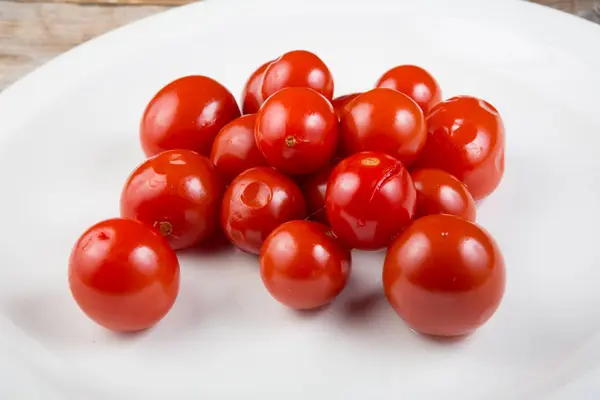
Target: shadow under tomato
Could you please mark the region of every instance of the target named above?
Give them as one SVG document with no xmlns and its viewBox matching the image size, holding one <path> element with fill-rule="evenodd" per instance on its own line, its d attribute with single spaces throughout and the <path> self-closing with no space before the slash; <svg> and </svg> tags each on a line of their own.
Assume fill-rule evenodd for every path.
<svg viewBox="0 0 600 400">
<path fill-rule="evenodd" d="M 421 333 L 409 327 L 410 332 L 411 332 L 418 337 L 418 339 L 433 345 L 448 346 L 455 345 L 459 343 L 463 343 L 469 340 L 476 333 L 474 332 L 458 336 L 439 336 Z"/>
<path fill-rule="evenodd" d="M 98 346 L 137 340 L 150 334 L 155 328 L 131 332 L 121 332 L 111 331 L 99 325 L 87 317 L 77 306 L 70 294 L 68 288 L 62 287 L 57 287 L 46 291 L 41 291 L 12 299 L 8 305 L 7 312 L 8 317 L 27 335 L 48 348 L 75 348 L 79 346 L 86 348 L 92 343 Z"/>
<path fill-rule="evenodd" d="M 153 337 L 160 338 L 190 338 L 199 330 L 214 329 L 215 320 L 219 325 L 224 322 L 223 316 L 235 316 L 237 323 L 246 316 L 240 311 L 249 308 L 257 289 L 262 293 L 263 287 L 260 279 L 257 256 L 233 248 L 220 253 L 203 254 L 199 252 L 187 252 L 185 257 L 180 257 L 181 267 L 181 281 L 179 294 L 175 304 L 162 323 L 158 325 L 153 333 Z"/>
<path fill-rule="evenodd" d="M 486 202 L 487 198 L 483 198 L 485 199 L 481 199 L 475 202 L 476 209 L 477 209 L 481 208 L 484 203 Z"/>
<path fill-rule="evenodd" d="M 382 290 L 374 290 L 347 300 L 344 305 L 343 309 L 345 318 L 346 318 L 350 321 L 354 321 L 359 322 L 363 320 L 368 319 L 371 313 L 381 306 L 385 304 L 386 299 Z"/>
<path fill-rule="evenodd" d="M 143 337 L 151 333 L 156 327 L 156 325 L 145 329 L 136 331 L 124 332 L 112 331 L 108 331 L 108 333 L 118 340 L 125 341 L 129 341 L 138 340 Z M 157 323 L 160 324 L 160 321 Z"/>
<path fill-rule="evenodd" d="M 313 319 L 318 317 L 329 310 L 332 309 L 332 302 L 317 308 L 304 310 L 292 310 L 297 317 L 303 319 Z"/>
<path fill-rule="evenodd" d="M 182 285 L 176 302 L 173 307 L 165 317 L 155 327 L 151 328 L 153 331 L 153 337 L 170 337 L 177 333 L 186 333 L 194 330 L 206 320 L 205 316 L 207 312 L 206 308 L 208 303 L 210 304 L 202 294 L 198 292 L 193 285 Z"/>
<path fill-rule="evenodd" d="M 387 303 L 381 282 L 381 274 L 384 252 L 361 252 L 353 251 L 353 269 L 347 284 L 339 299 L 340 314 L 350 323 L 357 324 L 370 319 L 374 313 L 378 313 L 383 308 L 387 306 Z"/>
<path fill-rule="evenodd" d="M 212 236 L 198 245 L 191 248 L 186 249 L 178 251 L 178 254 L 188 255 L 189 254 L 196 255 L 215 254 L 231 250 L 233 246 L 220 228 Z"/>
<path fill-rule="evenodd" d="M 340 304 L 337 321 L 339 330 L 344 332 L 344 335 L 358 346 L 368 346 L 375 351 L 389 351 L 389 349 L 398 350 L 410 342 L 412 336 L 409 330 L 388 304 L 382 291 L 378 290 L 372 290 L 348 299 Z"/>
</svg>

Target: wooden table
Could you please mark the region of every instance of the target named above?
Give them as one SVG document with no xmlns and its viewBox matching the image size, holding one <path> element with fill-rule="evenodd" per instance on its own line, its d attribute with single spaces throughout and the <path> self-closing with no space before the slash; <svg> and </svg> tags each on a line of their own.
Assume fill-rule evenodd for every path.
<svg viewBox="0 0 600 400">
<path fill-rule="evenodd" d="M 0 90 L 35 68 L 65 51 L 107 31 L 141 18 L 167 9 L 171 7 L 190 2 L 190 0 L 0 0 Z M 591 10 L 593 0 L 534 0 L 534 1 L 572 13 L 581 14 Z"/>
</svg>

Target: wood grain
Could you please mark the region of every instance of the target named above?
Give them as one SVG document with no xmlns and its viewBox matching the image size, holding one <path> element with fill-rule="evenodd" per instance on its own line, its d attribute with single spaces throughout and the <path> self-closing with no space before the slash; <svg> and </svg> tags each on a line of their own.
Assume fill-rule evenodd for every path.
<svg viewBox="0 0 600 400">
<path fill-rule="evenodd" d="M 75 46 L 110 30 L 177 5 L 187 3 L 191 0 L 8 0 L 0 0 L 0 90 L 40 65 Z M 539 3 L 573 13 L 584 13 L 591 11 L 593 0 L 535 0 Z"/>
<path fill-rule="evenodd" d="M 92 5 L 83 6 L 72 4 L 42 3 L 0 2 L 0 90 L 28 72 L 75 46 L 115 28 L 141 18 L 168 9 L 163 6 L 124 6 L 112 7 Z"/>
<path fill-rule="evenodd" d="M 174 6 L 187 4 L 193 2 L 193 0 L 16 0 L 17 2 L 26 3 L 67 3 L 83 5 L 105 5 L 109 6 L 136 5 L 153 5 Z"/>
<path fill-rule="evenodd" d="M 583 13 L 589 10 L 591 10 L 594 0 L 534 0 L 533 2 L 541 4 L 574 14 Z"/>
</svg>

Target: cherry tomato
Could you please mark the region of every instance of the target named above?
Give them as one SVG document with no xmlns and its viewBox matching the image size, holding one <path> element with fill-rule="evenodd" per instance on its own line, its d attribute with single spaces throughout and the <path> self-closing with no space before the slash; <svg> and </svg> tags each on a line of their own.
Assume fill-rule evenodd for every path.
<svg viewBox="0 0 600 400">
<path fill-rule="evenodd" d="M 208 157 L 213 140 L 221 128 L 234 119 L 240 116 L 240 110 L 232 94 L 223 86 L 213 79 L 203 76 L 186 76 L 169 83 L 157 93 L 147 106 L 142 118 L 140 128 L 140 136 L 142 147 L 145 153 L 149 157 L 170 149 L 190 149 Z"/>
<path fill-rule="evenodd" d="M 351 270 L 351 253 L 338 240 L 333 237 L 326 226 L 315 222 L 307 221 L 291 221 L 281 225 L 272 232 L 265 241 L 260 253 L 260 267 L 262 280 L 266 288 L 275 299 L 284 305 L 293 308 L 302 310 L 319 308 L 331 302 L 342 291 L 346 284 Z"/>
<path fill-rule="evenodd" d="M 421 110 L 417 104 L 407 96 L 397 91 L 381 88 L 376 88 L 358 96 L 346 105 L 342 113 L 340 129 L 342 141 L 346 154 L 352 154 L 362 151 L 380 151 L 399 159 L 408 167 L 415 159 L 425 144 L 427 137 L 425 119 Z"/>
<path fill-rule="evenodd" d="M 413 171 L 411 174 L 417 194 L 417 204 L 415 214 L 415 218 L 419 218 L 427 215 L 436 214 L 448 214 L 455 215 L 470 221 L 475 221 L 476 217 L 476 205 L 471 195 L 466 187 L 456 178 L 444 171 L 436 169 L 424 169 Z"/>
<path fill-rule="evenodd" d="M 87 316 L 103 327 L 116 331 L 137 331 L 151 327 L 164 317 L 172 307 L 178 294 L 180 273 L 177 257 L 165 239 L 154 230 L 138 221 L 117 218 L 102 221 L 88 229 L 78 240 L 72 250 L 69 261 L 69 284 L 71 292 L 78 305 Z"/>
<path fill-rule="evenodd" d="M 261 91 L 261 85 L 264 72 L 272 61 L 272 60 L 265 63 L 252 73 L 245 85 L 242 95 L 242 106 L 243 114 L 249 114 L 256 113 L 264 101 Z"/>
<path fill-rule="evenodd" d="M 286 53 L 274 61 L 266 68 L 261 85 L 261 91 L 262 95 L 265 100 L 270 96 L 283 88 L 292 87 L 305 87 L 313 89 L 325 96 L 328 100 L 332 99 L 334 88 L 333 76 L 323 61 L 317 56 L 310 52 L 302 50 L 295 50 Z"/>
<path fill-rule="evenodd" d="M 504 172 L 504 157 L 505 135 L 503 122 L 497 110 L 487 102 L 473 97 L 461 96 L 449 99 L 439 104 L 432 109 L 427 118 L 428 138 L 422 152 L 414 166 L 416 168 L 436 168 L 445 170 L 463 182 L 469 190 L 475 201 L 479 201 L 492 193 L 499 184 Z"/>
<path fill-rule="evenodd" d="M 414 213 L 416 201 L 416 192 L 411 177 L 400 161 L 381 152 L 361 152 L 347 158 L 337 165 L 330 176 L 326 196 L 326 212 L 332 230 L 348 247 L 363 250 L 376 250 L 387 246 L 410 222 Z"/>
<path fill-rule="evenodd" d="M 210 237 L 218 226 L 219 207 L 225 187 L 209 159 L 189 150 L 170 150 L 148 159 L 133 172 L 128 179 L 121 194 L 121 216 L 139 220 L 159 230 L 175 250 L 193 246 Z"/>
<path fill-rule="evenodd" d="M 382 75 L 376 84 L 376 87 L 393 89 L 403 93 L 415 101 L 426 115 L 430 110 L 434 106 L 440 102 L 442 97 L 441 90 L 435 78 L 424 69 L 413 65 L 401 65 L 391 69 Z"/>
<path fill-rule="evenodd" d="M 387 298 L 397 313 L 410 327 L 419 332 L 437 336 L 459 336 L 471 333 L 487 321 L 494 313 L 500 304 L 505 288 L 505 269 L 502 255 L 493 238 L 484 230 L 475 224 L 455 216 L 438 214 L 427 216 L 417 220 L 411 225 L 393 242 L 388 251 L 383 270 L 383 284 Z"/>
<path fill-rule="evenodd" d="M 337 147 L 338 131 L 338 122 L 333 108 L 327 99 L 312 89 L 306 88 L 285 88 L 274 94 L 266 100 L 258 113 L 255 128 L 256 144 L 269 164 L 280 171 L 290 174 L 302 174 L 314 172 L 327 164 L 332 158 Z"/>
<path fill-rule="evenodd" d="M 309 218 L 324 224 L 329 225 L 325 208 L 325 201 L 326 191 L 330 175 L 334 167 L 338 163 L 334 162 L 314 173 L 309 175 L 302 181 L 301 186 L 307 205 Z"/>
<path fill-rule="evenodd" d="M 347 94 L 333 99 L 331 102 L 332 106 L 333 106 L 337 116 L 338 116 L 338 120 L 341 119 L 342 110 L 344 109 L 347 104 L 362 93 L 350 93 L 352 94 Z"/>
<path fill-rule="evenodd" d="M 229 183 L 240 173 L 252 167 L 267 165 L 266 161 L 256 145 L 254 133 L 254 129 L 256 118 L 256 114 L 248 114 L 234 120 L 221 129 L 214 141 L 210 155 L 211 160 L 223 178 Z"/>
<path fill-rule="evenodd" d="M 225 193 L 221 210 L 221 224 L 226 235 L 232 243 L 246 252 L 258 254 L 265 239 L 275 228 L 283 223 L 291 220 L 302 219 L 306 218 L 306 205 L 300 189 L 291 179 L 271 168 L 265 167 L 257 167 L 245 171 L 235 178 Z"/>
</svg>

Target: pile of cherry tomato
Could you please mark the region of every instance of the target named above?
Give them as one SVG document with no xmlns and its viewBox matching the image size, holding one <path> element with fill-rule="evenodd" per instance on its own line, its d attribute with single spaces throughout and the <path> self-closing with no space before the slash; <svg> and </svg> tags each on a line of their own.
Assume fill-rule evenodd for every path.
<svg viewBox="0 0 600 400">
<path fill-rule="evenodd" d="M 69 260 L 69 285 L 76 302 L 91 319 L 110 330 L 133 331 L 151 327 L 167 314 L 177 298 L 179 287 L 179 265 L 175 251 L 211 243 L 222 234 L 242 251 L 259 255 L 260 277 L 271 296 L 287 307 L 302 310 L 320 308 L 333 301 L 343 291 L 351 272 L 351 250 L 371 251 L 388 249 L 383 268 L 383 291 L 395 311 L 413 330 L 430 335 L 453 336 L 468 334 L 486 322 L 498 308 L 506 286 L 503 257 L 493 238 L 476 223 L 476 202 L 492 194 L 503 176 L 505 136 L 503 122 L 496 108 L 483 100 L 465 95 L 444 100 L 438 83 L 425 69 L 410 65 L 396 66 L 383 74 L 372 89 L 334 98 L 334 79 L 326 64 L 316 54 L 296 49 L 260 66 L 248 79 L 242 95 L 241 111 L 233 95 L 219 82 L 204 76 L 185 76 L 166 85 L 149 102 L 140 123 L 140 144 L 148 158 L 125 181 L 120 201 L 121 217 L 103 221 L 89 228 L 76 242 Z"/>
</svg>

